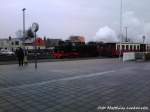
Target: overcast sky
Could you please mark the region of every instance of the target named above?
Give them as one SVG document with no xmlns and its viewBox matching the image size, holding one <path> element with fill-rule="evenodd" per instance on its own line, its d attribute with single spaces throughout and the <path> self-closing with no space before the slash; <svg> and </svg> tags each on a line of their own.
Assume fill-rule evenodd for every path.
<svg viewBox="0 0 150 112">
<path fill-rule="evenodd" d="M 15 32 L 20 29 L 22 29 L 22 8 L 26 7 L 26 28 L 30 27 L 33 22 L 38 22 L 40 26 L 40 29 L 38 33 L 39 36 L 46 36 L 52 38 L 61 38 L 65 39 L 71 35 L 83 35 L 89 40 L 93 38 L 98 34 L 99 30 L 104 31 L 100 29 L 106 28 L 105 29 L 111 28 L 109 29 L 113 30 L 118 35 L 119 28 L 120 0 L 5 0 L 1 0 L 0 7 L 0 38 L 6 38 L 10 35 L 15 36 Z M 150 2 L 149 0 L 123 0 L 124 24 L 124 26 L 128 25 L 129 35 L 132 36 L 142 35 L 145 33 L 149 34 L 150 24 L 150 18 L 149 14 L 150 8 L 149 6 Z M 137 28 L 137 32 L 132 33 L 132 29 Z"/>
</svg>

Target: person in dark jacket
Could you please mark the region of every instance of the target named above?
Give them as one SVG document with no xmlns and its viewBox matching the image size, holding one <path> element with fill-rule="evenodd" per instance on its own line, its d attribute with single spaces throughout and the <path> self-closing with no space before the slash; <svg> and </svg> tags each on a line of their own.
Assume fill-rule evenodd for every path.
<svg viewBox="0 0 150 112">
<path fill-rule="evenodd" d="M 19 65 L 19 66 L 23 66 L 24 62 L 24 52 L 22 48 L 20 46 L 20 48 L 16 50 L 16 55 L 18 59 Z"/>
</svg>

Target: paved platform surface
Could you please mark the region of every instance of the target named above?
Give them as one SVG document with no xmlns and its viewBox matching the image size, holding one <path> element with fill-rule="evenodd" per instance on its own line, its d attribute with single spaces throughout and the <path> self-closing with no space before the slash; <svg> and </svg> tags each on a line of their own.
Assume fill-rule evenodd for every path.
<svg viewBox="0 0 150 112">
<path fill-rule="evenodd" d="M 67 61 L 63 62 L 54 62 L 40 63 L 37 70 L 34 69 L 33 63 L 23 67 L 18 67 L 18 65 L 0 65 L 0 112 L 131 112 L 150 112 L 150 62 L 134 62 L 124 63 L 120 62 L 116 59 L 96 59 L 92 60 Z M 134 107 L 133 111 L 130 107 Z"/>
</svg>

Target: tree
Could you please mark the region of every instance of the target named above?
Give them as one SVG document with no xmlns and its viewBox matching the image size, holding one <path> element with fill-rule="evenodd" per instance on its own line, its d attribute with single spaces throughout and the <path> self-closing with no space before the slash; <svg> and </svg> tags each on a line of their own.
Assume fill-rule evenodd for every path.
<svg viewBox="0 0 150 112">
<path fill-rule="evenodd" d="M 26 32 L 26 38 L 34 38 L 34 33 L 31 28 L 31 26 Z"/>
</svg>

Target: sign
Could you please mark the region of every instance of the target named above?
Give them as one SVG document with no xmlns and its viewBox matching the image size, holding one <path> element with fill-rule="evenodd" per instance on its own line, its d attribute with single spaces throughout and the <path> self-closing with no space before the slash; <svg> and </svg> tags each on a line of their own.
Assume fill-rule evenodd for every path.
<svg viewBox="0 0 150 112">
<path fill-rule="evenodd" d="M 33 32 L 37 32 L 39 30 L 39 26 L 38 23 L 33 23 L 31 28 Z"/>
<path fill-rule="evenodd" d="M 35 34 L 34 33 L 35 41 L 35 45 L 34 43 L 35 47 L 35 69 L 37 69 L 37 52 L 36 39 L 36 33 L 39 29 L 39 27 L 38 23 L 33 23 L 31 28 L 32 30 Z"/>
</svg>

